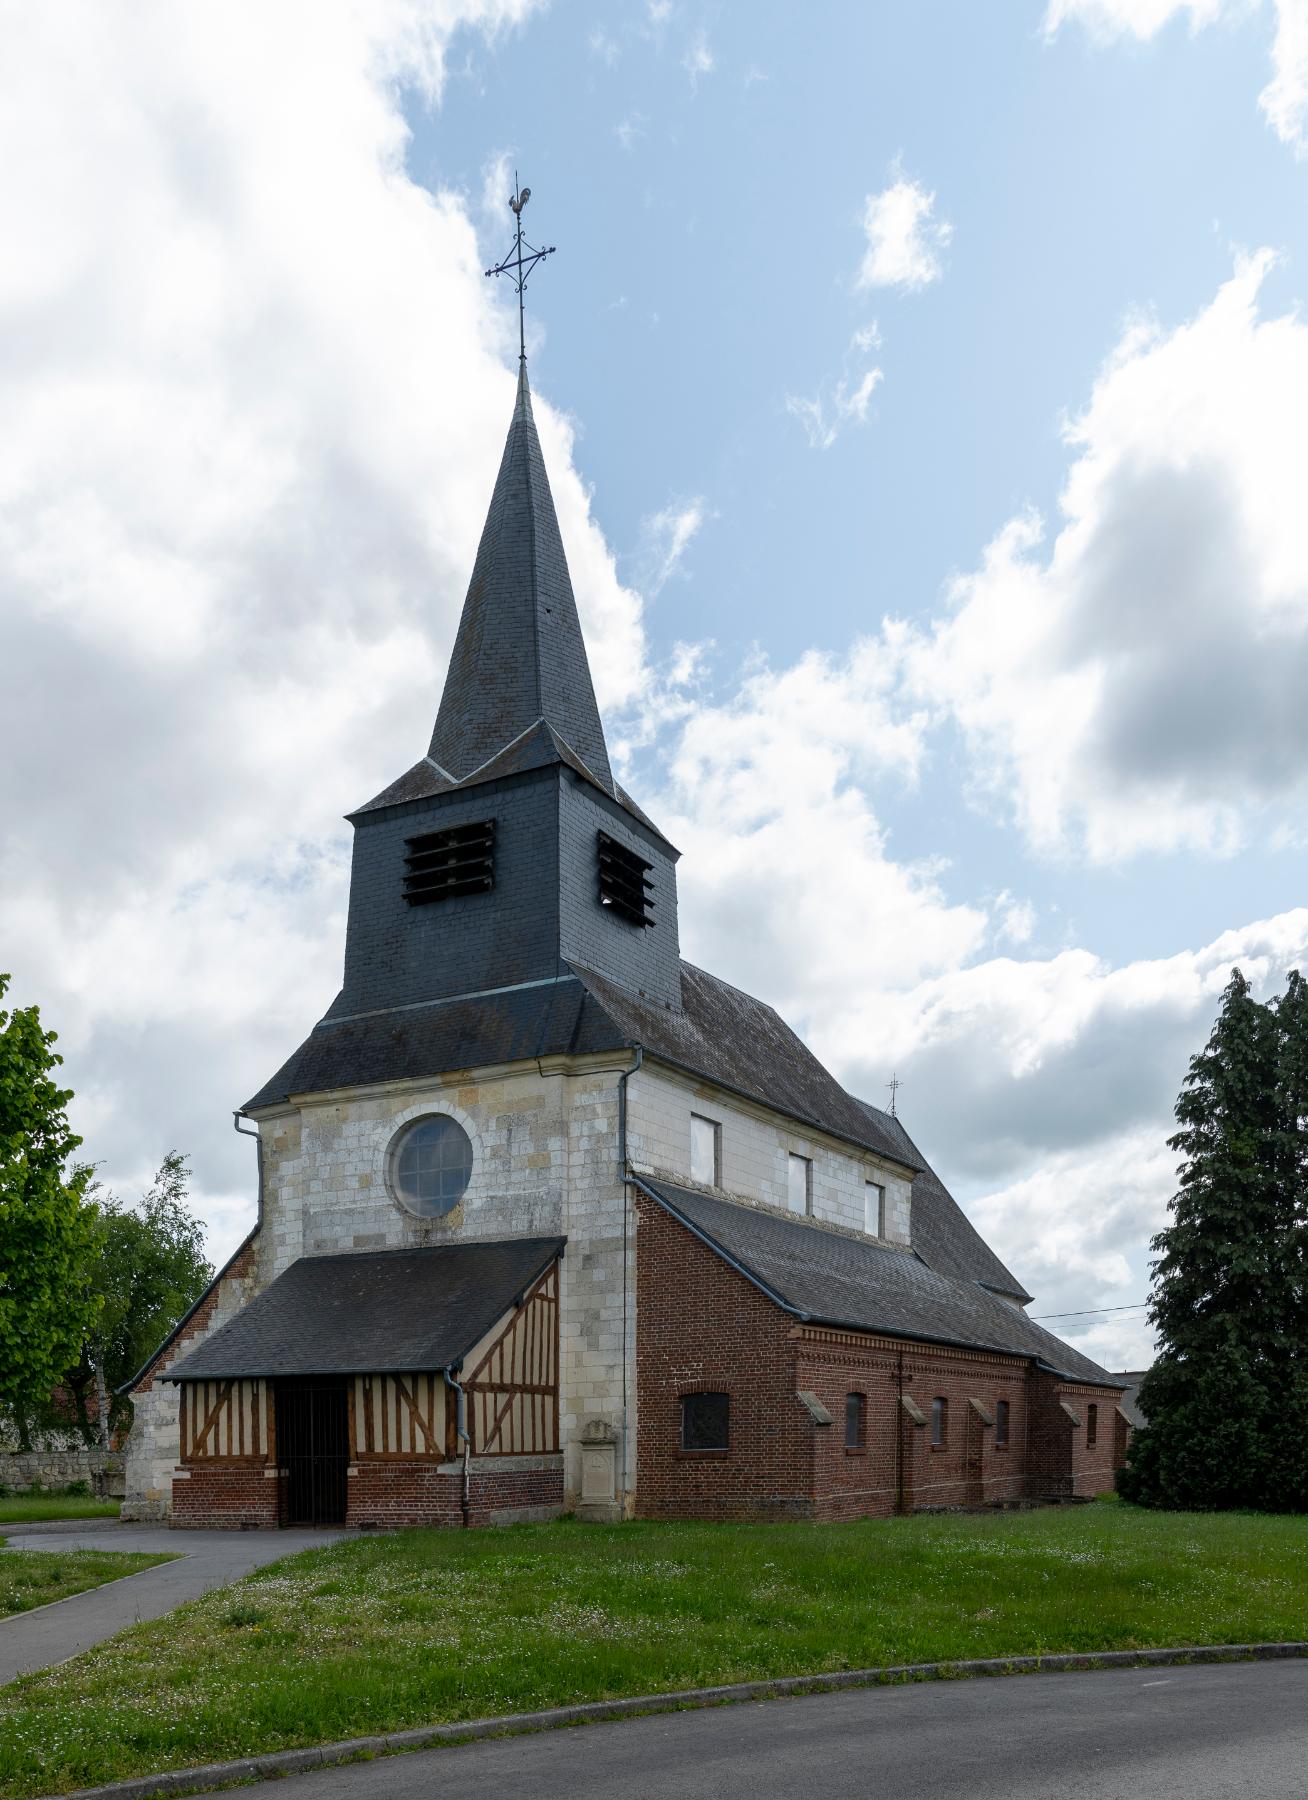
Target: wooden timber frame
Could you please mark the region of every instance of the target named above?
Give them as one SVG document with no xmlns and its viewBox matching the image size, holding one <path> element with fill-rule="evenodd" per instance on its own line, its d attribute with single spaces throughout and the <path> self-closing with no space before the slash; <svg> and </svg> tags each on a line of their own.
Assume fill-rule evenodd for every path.
<svg viewBox="0 0 1308 1800">
<path fill-rule="evenodd" d="M 559 1451 L 559 1267 L 557 1259 L 538 1279 L 506 1322 L 477 1346 L 467 1360 L 471 1371 L 462 1382 L 467 1399 L 467 1425 L 473 1454 L 483 1456 L 532 1455 Z"/>
<path fill-rule="evenodd" d="M 271 1460 L 271 1448 L 275 1440 L 273 1383 L 259 1378 L 180 1382 L 179 1429 L 180 1461 L 184 1464 L 203 1462 L 244 1462 L 262 1464 Z"/>
</svg>

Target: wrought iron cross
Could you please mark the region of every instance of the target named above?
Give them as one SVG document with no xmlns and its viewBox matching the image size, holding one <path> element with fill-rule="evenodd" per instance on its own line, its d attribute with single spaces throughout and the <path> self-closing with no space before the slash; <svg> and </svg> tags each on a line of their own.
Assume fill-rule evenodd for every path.
<svg viewBox="0 0 1308 1800">
<path fill-rule="evenodd" d="M 522 212 L 530 197 L 531 189 L 518 187 L 518 178 L 515 170 L 515 193 L 508 203 L 516 218 L 516 227 L 514 243 L 509 253 L 500 263 L 485 271 L 486 276 L 510 275 L 513 280 L 519 302 L 520 344 L 520 360 L 525 362 L 525 323 L 524 290 L 531 272 L 545 257 L 555 252 L 555 246 L 536 248 L 524 239 L 521 221 Z"/>
<path fill-rule="evenodd" d="M 886 1085 L 890 1093 L 890 1113 L 892 1118 L 897 1117 L 896 1106 L 897 1093 L 902 1084 L 895 1071 L 890 1081 Z"/>
</svg>

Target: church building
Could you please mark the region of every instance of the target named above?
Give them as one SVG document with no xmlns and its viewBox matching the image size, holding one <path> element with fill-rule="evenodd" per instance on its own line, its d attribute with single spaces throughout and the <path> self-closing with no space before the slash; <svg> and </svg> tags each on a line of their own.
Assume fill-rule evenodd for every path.
<svg viewBox="0 0 1308 1800">
<path fill-rule="evenodd" d="M 847 1092 L 771 1007 L 679 957 L 676 849 L 613 777 L 522 361 L 516 401 L 428 752 L 357 812 L 342 988 L 322 1019 L 237 1116 L 258 1140 L 258 1224 L 135 1381 L 125 1515 L 196 1527 L 475 1525 L 556 1516 L 828 1520 L 1040 1497 L 1088 1496 L 1110 1489 L 1127 1444 L 1120 1381 L 1027 1317 L 1028 1293 L 970 1225 L 899 1120 Z"/>
</svg>

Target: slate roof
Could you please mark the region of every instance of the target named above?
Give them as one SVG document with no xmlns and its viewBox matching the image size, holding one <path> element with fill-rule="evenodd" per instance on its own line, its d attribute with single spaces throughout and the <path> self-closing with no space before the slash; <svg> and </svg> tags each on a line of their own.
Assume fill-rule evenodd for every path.
<svg viewBox="0 0 1308 1800">
<path fill-rule="evenodd" d="M 892 1137 L 921 1170 L 912 1183 L 912 1246 L 931 1269 L 954 1280 L 975 1282 L 1026 1303 L 1032 1298 L 980 1235 L 896 1117 L 861 1100 L 858 1105 Z"/>
<path fill-rule="evenodd" d="M 785 1308 L 806 1321 L 1031 1358 L 1066 1379 L 1114 1388 L 1120 1380 L 1030 1320 L 1020 1309 L 970 1282 L 957 1282 L 933 1271 L 912 1250 L 891 1248 L 691 1190 L 642 1178 L 638 1185 Z"/>
<path fill-rule="evenodd" d="M 581 1055 L 624 1048 L 623 1038 L 596 1000 L 573 974 L 553 982 L 449 999 L 340 1020 L 324 1019 L 281 1068 L 247 1104 L 247 1111 L 282 1103 L 291 1096 L 404 1079 L 419 1079 L 450 1072 L 561 1054 Z"/>
<path fill-rule="evenodd" d="M 563 1251 L 566 1239 L 556 1236 L 299 1259 L 232 1319 L 164 1374 L 167 1381 L 378 1372 L 432 1372 L 456 1364 Z"/>
<path fill-rule="evenodd" d="M 520 372 L 514 412 L 465 601 L 429 751 L 430 759 L 458 781 L 481 768 L 543 718 L 602 788 L 613 794 L 614 784 L 558 524 L 534 419 L 524 360 Z"/>
<path fill-rule="evenodd" d="M 1124 1390 L 1120 1405 L 1132 1426 L 1137 1429 L 1143 1429 L 1148 1423 L 1138 1404 L 1138 1390 L 1147 1370 L 1119 1371 L 1114 1377 L 1122 1386 Z"/>
</svg>

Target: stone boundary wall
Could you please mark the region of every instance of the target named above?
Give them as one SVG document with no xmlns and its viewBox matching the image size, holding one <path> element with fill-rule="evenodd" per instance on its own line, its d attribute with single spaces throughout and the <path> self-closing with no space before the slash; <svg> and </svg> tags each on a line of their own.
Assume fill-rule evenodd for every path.
<svg viewBox="0 0 1308 1800">
<path fill-rule="evenodd" d="M 0 1486 L 12 1492 L 25 1492 L 35 1488 L 63 1488 L 77 1482 L 86 1482 L 96 1497 L 121 1499 L 125 1492 L 125 1457 L 123 1453 L 83 1447 L 71 1449 L 0 1453 Z"/>
</svg>

